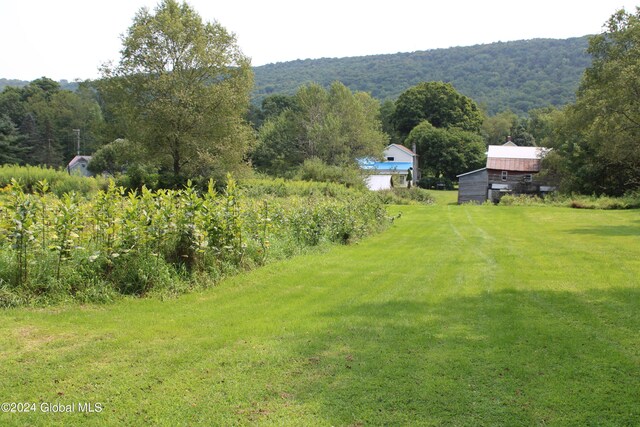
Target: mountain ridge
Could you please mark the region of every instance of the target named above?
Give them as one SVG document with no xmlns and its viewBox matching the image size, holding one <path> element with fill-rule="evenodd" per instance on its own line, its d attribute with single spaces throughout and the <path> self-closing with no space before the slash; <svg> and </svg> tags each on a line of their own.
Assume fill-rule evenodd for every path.
<svg viewBox="0 0 640 427">
<path fill-rule="evenodd" d="M 442 81 L 451 83 L 457 90 L 475 100 L 491 115 L 508 109 L 522 116 L 533 108 L 552 106 L 560 107 L 574 101 L 576 91 L 585 69 L 592 63 L 586 51 L 589 36 L 564 39 L 534 39 L 502 42 L 407 52 L 335 58 L 301 59 L 254 66 L 255 85 L 252 95 L 253 104 L 259 104 L 266 97 L 273 94 L 293 95 L 300 86 L 313 82 L 326 86 L 337 80 L 343 83 L 352 90 L 363 91 L 382 101 L 395 98 L 401 93 L 422 81 Z M 30 82 L 14 79 L 0 78 L 0 91 L 6 86 L 24 86 Z M 76 90 L 77 83 L 61 80 L 62 89 Z"/>
<path fill-rule="evenodd" d="M 509 109 L 521 115 L 532 109 L 550 105 L 561 106 L 573 102 L 583 72 L 592 63 L 586 51 L 589 36 L 565 39 L 532 39 L 400 53 L 338 58 L 302 59 L 254 67 L 255 77 L 254 102 L 258 103 L 266 96 L 277 93 L 292 95 L 299 86 L 312 82 L 326 86 L 337 79 L 353 90 L 364 91 L 381 100 L 394 99 L 405 90 L 422 81 L 443 81 L 452 83 L 456 89 L 480 103 L 490 114 Z"/>
</svg>

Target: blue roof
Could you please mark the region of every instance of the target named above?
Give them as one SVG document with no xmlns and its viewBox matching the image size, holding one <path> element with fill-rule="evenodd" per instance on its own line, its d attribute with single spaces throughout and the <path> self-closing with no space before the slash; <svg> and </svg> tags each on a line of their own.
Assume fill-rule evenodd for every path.
<svg viewBox="0 0 640 427">
<path fill-rule="evenodd" d="M 374 170 L 384 172 L 390 172 L 394 171 L 399 172 L 406 172 L 413 167 L 412 162 L 396 162 L 392 161 L 382 162 L 376 162 L 368 160 L 361 160 L 360 163 L 361 168 L 367 170 Z"/>
</svg>

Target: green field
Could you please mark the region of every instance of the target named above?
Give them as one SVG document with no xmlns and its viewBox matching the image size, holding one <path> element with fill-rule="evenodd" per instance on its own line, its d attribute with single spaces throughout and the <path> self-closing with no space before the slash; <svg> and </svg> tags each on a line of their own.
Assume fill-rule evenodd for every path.
<svg viewBox="0 0 640 427">
<path fill-rule="evenodd" d="M 449 204 L 451 193 L 439 193 L 439 205 L 392 207 L 392 214 L 403 213 L 387 231 L 355 244 L 279 262 L 223 281 L 218 287 L 173 299 L 125 299 L 111 305 L 57 307 L 46 309 L 13 309 L 0 311 L 0 402 L 33 403 L 36 413 L 0 413 L 0 425 L 148 424 L 171 425 L 379 425 L 640 425 L 640 212 L 581 210 L 547 207 L 460 206 Z M 42 413 L 62 405 L 73 413 Z M 85 403 L 101 412 L 86 412 Z"/>
</svg>

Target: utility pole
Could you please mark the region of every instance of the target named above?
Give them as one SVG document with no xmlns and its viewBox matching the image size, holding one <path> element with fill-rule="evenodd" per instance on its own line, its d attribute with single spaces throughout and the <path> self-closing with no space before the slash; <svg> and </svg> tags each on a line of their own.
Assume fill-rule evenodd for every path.
<svg viewBox="0 0 640 427">
<path fill-rule="evenodd" d="M 77 139 L 77 156 L 80 156 L 80 129 L 73 129 L 74 133 L 76 133 Z"/>
</svg>

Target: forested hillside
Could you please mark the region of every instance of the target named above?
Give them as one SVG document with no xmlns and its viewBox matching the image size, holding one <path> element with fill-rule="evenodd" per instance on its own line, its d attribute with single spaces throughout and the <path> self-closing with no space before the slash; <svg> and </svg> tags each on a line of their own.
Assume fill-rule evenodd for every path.
<svg viewBox="0 0 640 427">
<path fill-rule="evenodd" d="M 258 103 L 267 95 L 278 93 L 293 95 L 302 84 L 313 82 L 326 86 L 337 80 L 342 82 L 352 90 L 367 91 L 380 100 L 394 99 L 405 90 L 422 81 L 440 81 L 451 82 L 457 90 L 473 99 L 493 114 L 508 109 L 520 115 L 531 109 L 551 105 L 558 106 L 573 102 L 576 90 L 583 72 L 591 60 L 585 51 L 588 43 L 587 36 L 562 40 L 542 39 L 508 42 L 416 52 L 358 57 L 314 59 L 299 60 L 254 67 L 255 77 L 254 102 Z M 23 86 L 29 83 L 16 80 L 0 79 L 0 91 L 6 86 Z M 63 81 L 60 87 L 73 90 L 74 83 Z"/>
<path fill-rule="evenodd" d="M 278 93 L 293 94 L 299 86 L 309 82 L 316 82 L 326 86 L 337 79 L 351 89 L 369 92 L 377 99 L 393 99 L 410 87 L 422 81 L 442 81 L 452 83 L 457 90 L 473 99 L 493 114 L 508 109 L 521 115 L 531 109 L 550 105 L 559 106 L 573 102 L 580 79 L 586 67 L 590 65 L 591 59 L 586 53 L 588 36 L 563 40 L 539 39 L 425 51 L 358 57 L 306 60 L 300 60 L 254 67 L 255 81 L 254 100 L 258 102 L 267 95 Z"/>
</svg>

